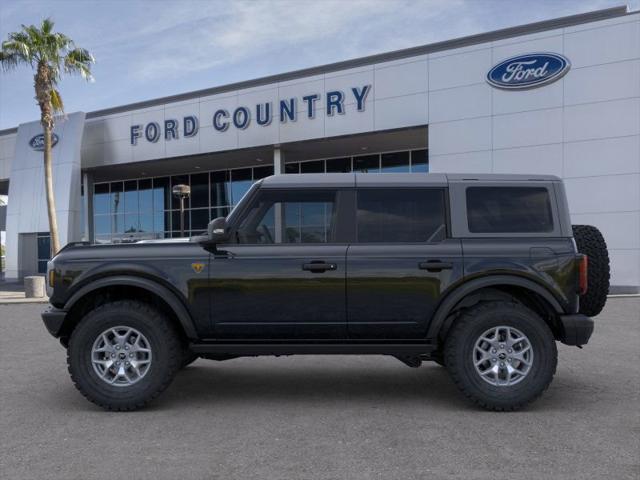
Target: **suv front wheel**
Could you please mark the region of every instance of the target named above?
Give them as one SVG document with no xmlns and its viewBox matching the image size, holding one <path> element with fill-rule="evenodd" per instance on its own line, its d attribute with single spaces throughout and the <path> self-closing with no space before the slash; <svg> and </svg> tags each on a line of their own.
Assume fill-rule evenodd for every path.
<svg viewBox="0 0 640 480">
<path fill-rule="evenodd" d="M 172 324 L 164 314 L 146 303 L 126 300 L 103 304 L 87 314 L 74 330 L 71 336 L 67 353 L 68 368 L 74 384 L 87 399 L 108 410 L 133 410 L 144 406 L 160 394 L 170 383 L 183 362 L 182 348 L 179 337 Z"/>
<path fill-rule="evenodd" d="M 534 400 L 549 386 L 555 372 L 557 363 L 557 350 L 553 334 L 542 318 L 521 304 L 513 302 L 490 302 L 477 305 L 462 314 L 448 335 L 445 344 L 445 363 L 455 383 L 465 395 L 477 404 L 489 410 L 504 411 L 515 410 Z"/>
</svg>

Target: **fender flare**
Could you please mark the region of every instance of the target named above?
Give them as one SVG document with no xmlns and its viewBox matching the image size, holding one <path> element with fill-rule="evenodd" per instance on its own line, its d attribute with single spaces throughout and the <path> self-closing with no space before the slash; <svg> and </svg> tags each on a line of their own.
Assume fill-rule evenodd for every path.
<svg viewBox="0 0 640 480">
<path fill-rule="evenodd" d="M 175 293 L 168 288 L 152 280 L 142 277 L 127 275 L 114 275 L 104 277 L 94 280 L 80 288 L 65 302 L 64 309 L 69 312 L 79 300 L 94 291 L 103 288 L 113 286 L 128 286 L 141 288 L 157 296 L 167 303 L 177 318 L 186 336 L 191 339 L 197 339 L 198 337 L 193 321 L 189 312 L 183 303 Z"/>
<path fill-rule="evenodd" d="M 446 322 L 447 318 L 455 306 L 466 297 L 474 292 L 484 288 L 495 286 L 512 286 L 524 288 L 540 296 L 549 303 L 556 313 L 562 314 L 564 310 L 556 297 L 547 289 L 536 282 L 523 277 L 508 275 L 493 275 L 485 277 L 479 278 L 465 282 L 447 295 L 437 308 L 432 320 L 429 325 L 427 333 L 427 338 L 432 339 L 437 339 L 442 328 L 446 326 Z"/>
</svg>

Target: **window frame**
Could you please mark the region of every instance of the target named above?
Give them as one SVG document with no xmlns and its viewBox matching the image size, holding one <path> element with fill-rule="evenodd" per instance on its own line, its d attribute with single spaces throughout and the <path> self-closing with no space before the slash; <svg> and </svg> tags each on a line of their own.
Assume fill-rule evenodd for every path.
<svg viewBox="0 0 640 480">
<path fill-rule="evenodd" d="M 436 245 L 451 237 L 451 223 L 449 197 L 448 188 L 443 186 L 426 186 L 414 185 L 416 186 L 399 187 L 373 186 L 363 187 L 359 187 L 353 190 L 354 194 L 352 209 L 353 214 L 352 219 L 353 229 L 352 236 L 353 240 L 351 243 L 359 245 Z M 439 240 L 419 242 L 392 241 L 376 242 L 360 242 L 358 236 L 358 210 L 357 197 L 359 192 L 368 190 L 395 190 L 439 190 L 442 196 L 442 206 L 444 210 L 444 220 L 445 230 L 443 235 Z"/>
<path fill-rule="evenodd" d="M 230 231 L 228 244 L 254 247 L 258 246 L 271 247 L 292 247 L 342 245 L 350 243 L 350 238 L 348 220 L 344 214 L 350 201 L 349 197 L 350 189 L 342 188 L 320 187 L 322 188 L 258 188 L 244 203 L 242 210 L 237 212 L 234 216 Z M 293 192 L 302 192 L 307 193 L 311 191 L 322 192 L 333 192 L 335 200 L 335 223 L 332 241 L 324 242 L 284 243 L 242 243 L 238 242 L 238 230 L 258 201 L 259 203 L 265 194 L 271 195 L 278 192 L 289 194 Z"/>
</svg>

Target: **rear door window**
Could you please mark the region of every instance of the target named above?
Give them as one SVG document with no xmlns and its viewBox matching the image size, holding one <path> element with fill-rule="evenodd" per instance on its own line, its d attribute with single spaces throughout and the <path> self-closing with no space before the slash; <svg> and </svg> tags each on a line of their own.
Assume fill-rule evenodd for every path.
<svg viewBox="0 0 640 480">
<path fill-rule="evenodd" d="M 362 189 L 357 191 L 357 242 L 362 243 L 413 243 L 441 241 L 446 235 L 446 223 L 444 189 L 426 188 L 396 189 L 386 188 L 384 189 Z"/>
<path fill-rule="evenodd" d="M 554 231 L 553 218 L 549 193 L 547 188 L 541 187 L 470 187 L 466 189 L 466 199 L 468 227 L 470 232 L 475 233 L 541 233 Z"/>
</svg>

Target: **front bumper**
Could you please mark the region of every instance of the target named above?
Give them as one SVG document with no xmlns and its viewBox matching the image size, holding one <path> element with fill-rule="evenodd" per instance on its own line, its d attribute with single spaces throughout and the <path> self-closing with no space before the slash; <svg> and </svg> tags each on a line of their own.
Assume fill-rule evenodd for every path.
<svg viewBox="0 0 640 480">
<path fill-rule="evenodd" d="M 579 346 L 587 344 L 594 330 L 594 320 L 582 314 L 573 314 L 571 315 L 563 315 L 559 317 L 562 325 L 562 331 L 560 341 L 566 345 Z"/>
<path fill-rule="evenodd" d="M 61 330 L 62 330 L 67 313 L 65 310 L 61 310 L 51 306 L 42 313 L 42 318 L 45 325 L 50 334 L 56 338 L 60 337 Z"/>
</svg>

